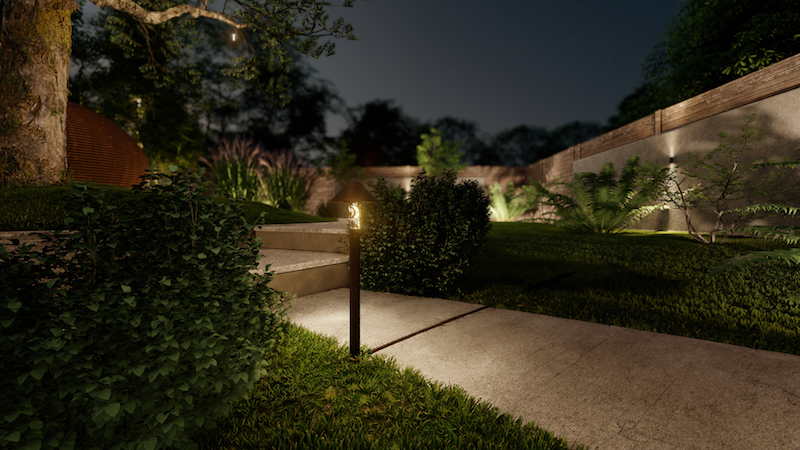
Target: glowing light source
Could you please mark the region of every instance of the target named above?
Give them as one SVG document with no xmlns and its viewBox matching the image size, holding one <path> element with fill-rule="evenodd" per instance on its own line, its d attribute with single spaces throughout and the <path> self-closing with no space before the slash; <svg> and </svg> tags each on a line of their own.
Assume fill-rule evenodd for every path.
<svg viewBox="0 0 800 450">
<path fill-rule="evenodd" d="M 361 213 L 357 203 L 352 203 L 348 206 L 349 216 L 349 228 L 352 230 L 361 230 Z"/>
<path fill-rule="evenodd" d="M 235 43 L 236 39 L 236 34 L 234 31 L 231 36 L 233 42 L 234 41 Z"/>
<path fill-rule="evenodd" d="M 350 230 L 360 230 L 361 226 L 361 212 L 358 203 L 376 203 L 375 199 L 361 183 L 355 181 L 351 181 L 345 185 L 342 189 L 331 201 L 333 203 L 349 203 L 348 211 L 350 216 L 349 223 Z"/>
</svg>

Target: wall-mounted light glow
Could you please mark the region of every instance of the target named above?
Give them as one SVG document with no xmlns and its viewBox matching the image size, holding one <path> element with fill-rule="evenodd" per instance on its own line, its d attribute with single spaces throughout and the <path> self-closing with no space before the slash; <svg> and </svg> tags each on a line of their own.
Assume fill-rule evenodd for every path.
<svg viewBox="0 0 800 450">
<path fill-rule="evenodd" d="M 236 34 L 234 31 L 231 36 L 233 42 L 237 41 L 236 40 Z"/>
</svg>

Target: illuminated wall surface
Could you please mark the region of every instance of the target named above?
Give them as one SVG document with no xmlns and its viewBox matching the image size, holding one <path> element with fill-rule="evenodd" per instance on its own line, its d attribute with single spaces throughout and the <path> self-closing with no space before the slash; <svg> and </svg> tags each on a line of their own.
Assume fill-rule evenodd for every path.
<svg viewBox="0 0 800 450">
<path fill-rule="evenodd" d="M 67 141 L 67 156 L 68 168 L 75 181 L 94 181 L 100 183 L 120 186 L 129 188 L 140 183 L 139 177 L 146 174 L 145 170 L 149 169 L 149 163 L 144 153 L 133 139 L 123 130 L 108 119 L 83 106 L 69 102 L 67 109 L 66 129 Z"/>
</svg>

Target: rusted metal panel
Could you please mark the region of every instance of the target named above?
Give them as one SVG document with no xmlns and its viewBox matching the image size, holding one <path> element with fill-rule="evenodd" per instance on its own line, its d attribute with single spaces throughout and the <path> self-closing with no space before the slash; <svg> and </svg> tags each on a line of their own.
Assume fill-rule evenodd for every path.
<svg viewBox="0 0 800 450">
<path fill-rule="evenodd" d="M 69 101 L 67 109 L 66 128 L 68 169 L 76 181 L 92 181 L 129 188 L 139 184 L 140 178 L 149 167 L 149 162 L 143 151 L 127 133 L 110 120 L 81 105 Z"/>
</svg>

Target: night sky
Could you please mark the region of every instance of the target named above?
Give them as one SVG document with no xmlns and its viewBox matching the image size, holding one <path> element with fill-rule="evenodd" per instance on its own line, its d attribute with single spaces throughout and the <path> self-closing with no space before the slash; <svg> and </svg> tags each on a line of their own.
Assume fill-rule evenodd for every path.
<svg viewBox="0 0 800 450">
<path fill-rule="evenodd" d="M 372 0 L 367 2 L 357 1 L 352 9 L 330 8 L 331 18 L 343 17 L 354 26 L 358 41 L 337 41 L 337 55 L 310 61 L 319 76 L 332 82 L 349 107 L 353 107 L 377 99 L 392 99 L 410 116 L 423 121 L 432 120 L 448 115 L 476 122 L 482 131 L 493 133 L 521 124 L 552 127 L 576 120 L 591 121 L 605 124 L 623 98 L 634 91 L 642 79 L 641 66 L 648 52 L 657 42 L 682 5 L 680 0 L 504 0 L 485 1 L 464 0 Z M 335 135 L 344 123 L 343 119 L 329 120 L 328 135 Z"/>
<path fill-rule="evenodd" d="M 353 8 L 331 7 L 331 18 L 343 17 L 354 26 L 358 41 L 337 40 L 336 55 L 315 60 L 307 58 L 319 77 L 331 82 L 349 108 L 377 99 L 392 100 L 410 116 L 421 121 L 431 121 L 448 115 L 476 122 L 483 132 L 493 133 L 522 124 L 551 128 L 576 120 L 593 121 L 604 125 L 616 111 L 616 106 L 641 83 L 641 66 L 648 52 L 657 42 L 682 5 L 680 0 L 357 0 Z M 328 135 L 337 135 L 346 122 L 340 117 L 329 117 Z M 97 8 L 87 2 L 85 11 L 90 17 Z"/>
</svg>

